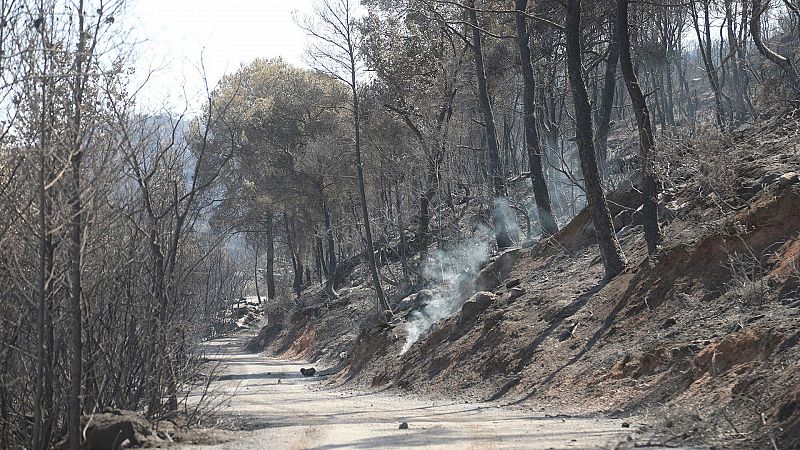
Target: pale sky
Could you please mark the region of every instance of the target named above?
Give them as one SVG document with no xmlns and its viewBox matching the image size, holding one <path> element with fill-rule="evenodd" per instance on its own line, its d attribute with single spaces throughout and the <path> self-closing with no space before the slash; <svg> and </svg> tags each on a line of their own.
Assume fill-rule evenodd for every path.
<svg viewBox="0 0 800 450">
<path fill-rule="evenodd" d="M 305 65 L 303 58 L 306 36 L 293 19 L 293 11 L 308 15 L 313 0 L 130 0 L 125 20 L 131 20 L 133 29 L 132 39 L 139 42 L 136 46 L 136 79 L 141 80 L 151 69 L 155 71 L 142 93 L 144 97 L 139 104 L 156 106 L 166 100 L 174 107 L 181 108 L 183 103 L 182 85 L 186 87 L 191 106 L 199 106 L 203 100 L 196 95 L 202 88 L 202 78 L 198 69 L 202 57 L 207 75 L 212 86 L 225 74 L 234 72 L 242 65 L 258 57 L 281 57 L 293 64 Z"/>
</svg>

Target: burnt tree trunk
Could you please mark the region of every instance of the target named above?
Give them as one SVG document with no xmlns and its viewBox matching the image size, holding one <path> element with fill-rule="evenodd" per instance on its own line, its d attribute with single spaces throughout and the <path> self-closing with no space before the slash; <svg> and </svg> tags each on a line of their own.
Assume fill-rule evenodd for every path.
<svg viewBox="0 0 800 450">
<path fill-rule="evenodd" d="M 484 120 L 488 152 L 489 168 L 494 194 L 495 202 L 492 215 L 496 241 L 498 248 L 503 249 L 512 246 L 513 242 L 503 212 L 499 209 L 504 208 L 505 199 L 507 195 L 504 177 L 501 171 L 499 152 L 499 146 L 496 127 L 491 102 L 489 96 L 483 58 L 481 32 L 477 18 L 474 0 L 468 0 L 466 3 L 468 19 L 472 30 L 472 43 L 477 83 L 478 96 Z"/>
<path fill-rule="evenodd" d="M 725 130 L 725 115 L 719 78 L 717 71 L 713 63 L 711 51 L 711 39 L 709 19 L 709 0 L 703 1 L 704 11 L 704 26 L 705 42 L 701 34 L 699 22 L 699 18 L 695 2 L 690 2 L 690 6 L 696 37 L 698 41 L 698 46 L 704 66 L 707 77 L 714 96 L 715 110 L 715 115 L 718 126 L 721 130 Z"/>
<path fill-rule="evenodd" d="M 567 66 L 569 79 L 572 89 L 576 123 L 576 140 L 584 178 L 586 195 L 605 272 L 605 279 L 613 278 L 624 270 L 626 263 L 622 250 L 616 237 L 611 216 L 606 201 L 598 170 L 594 148 L 591 108 L 582 73 L 581 38 L 580 28 L 581 6 L 580 0 L 568 0 L 567 7 L 566 30 Z"/>
<path fill-rule="evenodd" d="M 260 247 L 257 237 L 256 242 L 254 249 L 254 282 L 257 299 L 260 305 L 262 301 L 259 288 L 259 283 L 258 264 Z"/>
<path fill-rule="evenodd" d="M 317 236 L 315 239 L 314 249 L 315 267 L 315 272 L 317 276 L 317 282 L 321 284 L 323 283 L 324 277 L 327 277 L 327 269 L 324 261 L 324 257 L 323 246 L 321 237 Z"/>
<path fill-rule="evenodd" d="M 332 298 L 338 298 L 339 296 L 335 289 L 335 284 L 337 268 L 337 259 L 335 249 L 335 243 L 333 230 L 331 222 L 330 214 L 327 207 L 327 204 L 323 199 L 322 206 L 323 217 L 325 229 L 326 251 L 322 253 L 327 255 L 327 272 L 324 289 L 327 295 Z"/>
<path fill-rule="evenodd" d="M 528 0 L 515 0 L 515 7 L 516 39 L 519 50 L 523 83 L 524 123 L 525 137 L 530 174 L 542 232 L 543 236 L 550 236 L 558 232 L 558 227 L 553 213 L 551 200 L 544 174 L 542 162 L 542 149 L 537 127 L 536 108 L 536 84 L 532 65 L 526 14 Z"/>
<path fill-rule="evenodd" d="M 616 33 L 616 22 L 614 14 L 610 15 L 610 31 L 611 39 L 609 43 L 608 54 L 605 68 L 603 84 L 598 115 L 598 122 L 595 135 L 595 147 L 598 167 L 604 180 L 609 176 L 608 163 L 608 137 L 611 126 L 611 118 L 616 88 L 616 84 L 617 68 L 619 56 L 619 47 L 616 39 L 612 38 Z"/>
<path fill-rule="evenodd" d="M 275 297 L 275 278 L 274 261 L 275 257 L 274 240 L 273 215 L 272 212 L 268 212 L 265 219 L 266 243 L 266 274 L 267 296 L 268 300 L 273 300 Z"/>
<path fill-rule="evenodd" d="M 655 149 L 653 132 L 646 100 L 637 79 L 631 55 L 629 27 L 628 22 L 628 0 L 617 0 L 617 38 L 619 45 L 621 70 L 630 96 L 639 132 L 641 165 L 642 169 L 643 224 L 649 254 L 653 254 L 660 243 L 660 233 L 658 221 L 657 202 L 657 187 L 654 156 Z"/>
<path fill-rule="evenodd" d="M 53 175 L 48 163 L 50 142 L 49 138 L 51 126 L 48 122 L 48 116 L 52 121 L 52 115 L 48 113 L 48 83 L 42 83 L 42 101 L 40 115 L 40 144 L 38 176 L 37 184 L 38 214 L 37 218 L 39 227 L 36 295 L 37 299 L 37 347 L 35 371 L 34 400 L 34 422 L 32 440 L 32 449 L 48 449 L 52 433 L 53 409 L 54 346 L 52 280 L 48 275 L 53 273 L 55 250 L 52 233 L 50 229 L 51 201 L 47 191 L 47 185 L 53 182 Z M 44 63 L 46 72 L 48 61 L 45 57 Z"/>
<path fill-rule="evenodd" d="M 391 315 L 391 310 L 384 294 L 376 262 L 374 244 L 371 227 L 365 186 L 361 148 L 361 136 L 360 103 L 358 93 L 358 87 L 356 74 L 357 68 L 356 56 L 357 50 L 354 46 L 351 34 L 351 28 L 352 24 L 348 23 L 343 27 L 347 30 L 346 43 L 347 47 L 346 52 L 349 59 L 348 64 L 350 71 L 350 77 L 349 84 L 351 89 L 352 115 L 354 129 L 355 159 L 357 174 L 357 186 L 361 207 L 361 212 L 365 237 L 365 250 L 367 254 L 367 259 L 376 295 L 376 310 L 379 317 L 387 315 L 387 310 Z"/>
<path fill-rule="evenodd" d="M 299 251 L 295 251 L 295 240 L 293 235 L 294 229 L 294 221 L 289 219 L 288 215 L 284 212 L 285 229 L 287 238 L 287 245 L 293 269 L 293 291 L 298 299 L 303 291 L 303 266 L 301 257 Z"/>
<path fill-rule="evenodd" d="M 399 231 L 399 256 L 401 263 L 404 279 L 404 281 L 409 282 L 410 280 L 410 275 L 407 261 L 408 257 L 409 245 L 406 237 L 406 233 L 403 215 L 400 195 L 399 182 L 395 180 L 395 187 L 394 191 L 397 214 L 397 223 Z"/>
<path fill-rule="evenodd" d="M 423 252 L 431 241 L 430 222 L 431 217 L 430 208 L 431 202 L 434 197 L 439 186 L 439 171 L 443 156 L 441 152 L 434 152 L 429 149 L 426 153 L 427 157 L 427 168 L 424 188 L 420 196 L 420 207 L 418 224 L 415 235 L 414 242 L 415 247 Z M 420 141 L 423 146 L 427 146 L 429 143 L 420 137 Z"/>
<path fill-rule="evenodd" d="M 81 306 L 82 294 L 81 260 L 83 245 L 81 186 L 81 166 L 83 154 L 83 97 L 86 78 L 84 70 L 86 51 L 86 34 L 84 28 L 85 17 L 83 0 L 79 0 L 77 6 L 79 36 L 75 64 L 74 97 L 73 114 L 71 125 L 74 136 L 70 159 L 72 173 L 69 194 L 70 211 L 69 282 L 69 298 L 71 325 L 70 345 L 72 356 L 70 367 L 70 384 L 68 400 L 67 429 L 70 448 L 79 448 L 81 444 L 81 431 L 83 367 L 82 362 L 83 343 L 82 310 Z"/>
</svg>

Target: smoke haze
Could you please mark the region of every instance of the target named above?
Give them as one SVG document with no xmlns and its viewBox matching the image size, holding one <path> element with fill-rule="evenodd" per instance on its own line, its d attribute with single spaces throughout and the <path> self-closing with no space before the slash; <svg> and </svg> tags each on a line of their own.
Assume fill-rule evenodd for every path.
<svg viewBox="0 0 800 450">
<path fill-rule="evenodd" d="M 481 266 L 487 259 L 489 255 L 489 241 L 484 232 L 477 232 L 470 238 L 451 250 L 445 251 L 440 250 L 430 257 L 423 266 L 423 275 L 429 283 L 435 285 L 431 289 L 432 297 L 424 308 L 411 314 L 406 324 L 407 335 L 406 341 L 401 351 L 402 355 L 436 322 L 457 312 L 474 289 L 475 277 Z"/>
</svg>

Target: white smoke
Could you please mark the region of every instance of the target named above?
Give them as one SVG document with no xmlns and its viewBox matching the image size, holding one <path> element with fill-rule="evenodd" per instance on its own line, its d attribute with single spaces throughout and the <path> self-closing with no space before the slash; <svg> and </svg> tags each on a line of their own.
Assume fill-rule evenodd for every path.
<svg viewBox="0 0 800 450">
<path fill-rule="evenodd" d="M 404 354 L 434 323 L 459 311 L 463 304 L 474 290 L 475 277 L 483 262 L 487 260 L 489 253 L 489 245 L 485 230 L 477 232 L 454 248 L 447 251 L 438 251 L 429 258 L 423 265 L 423 275 L 428 282 L 436 285 L 431 289 L 432 297 L 422 310 L 413 312 L 406 323 L 406 341 L 400 353 Z"/>
<path fill-rule="evenodd" d="M 498 197 L 494 199 L 493 205 L 494 209 L 493 214 L 493 221 L 497 231 L 505 231 L 515 243 L 519 242 L 520 230 L 517 216 L 506 197 Z"/>
</svg>

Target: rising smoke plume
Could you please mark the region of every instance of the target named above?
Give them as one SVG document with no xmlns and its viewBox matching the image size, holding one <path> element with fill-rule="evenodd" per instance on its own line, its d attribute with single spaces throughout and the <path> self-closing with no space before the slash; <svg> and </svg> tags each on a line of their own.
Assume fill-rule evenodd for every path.
<svg viewBox="0 0 800 450">
<path fill-rule="evenodd" d="M 431 290 L 432 297 L 424 308 L 411 314 L 406 324 L 406 341 L 401 351 L 403 355 L 433 324 L 442 319 L 450 316 L 458 311 L 474 290 L 475 277 L 481 266 L 487 260 L 489 253 L 489 242 L 485 230 L 476 233 L 456 247 L 447 251 L 438 251 L 429 258 L 423 266 L 423 276 L 434 286 Z"/>
<path fill-rule="evenodd" d="M 493 233 L 485 228 L 479 228 L 470 237 L 454 248 L 446 251 L 439 250 L 423 264 L 423 275 L 428 283 L 433 286 L 430 290 L 432 296 L 426 305 L 422 310 L 413 312 L 406 323 L 406 341 L 399 354 L 404 354 L 433 324 L 458 312 L 465 302 L 474 291 L 475 278 L 482 265 L 488 258 L 490 250 L 490 237 Z M 502 197 L 495 199 L 493 215 L 496 226 L 509 234 L 512 240 L 517 243 L 519 239 L 519 227 L 516 215 L 506 199 Z"/>
<path fill-rule="evenodd" d="M 493 220 L 496 228 L 496 232 L 500 231 L 505 232 L 514 243 L 518 243 L 520 238 L 520 230 L 517 216 L 506 197 L 498 197 L 494 199 L 493 205 L 494 209 L 493 214 Z"/>
</svg>

